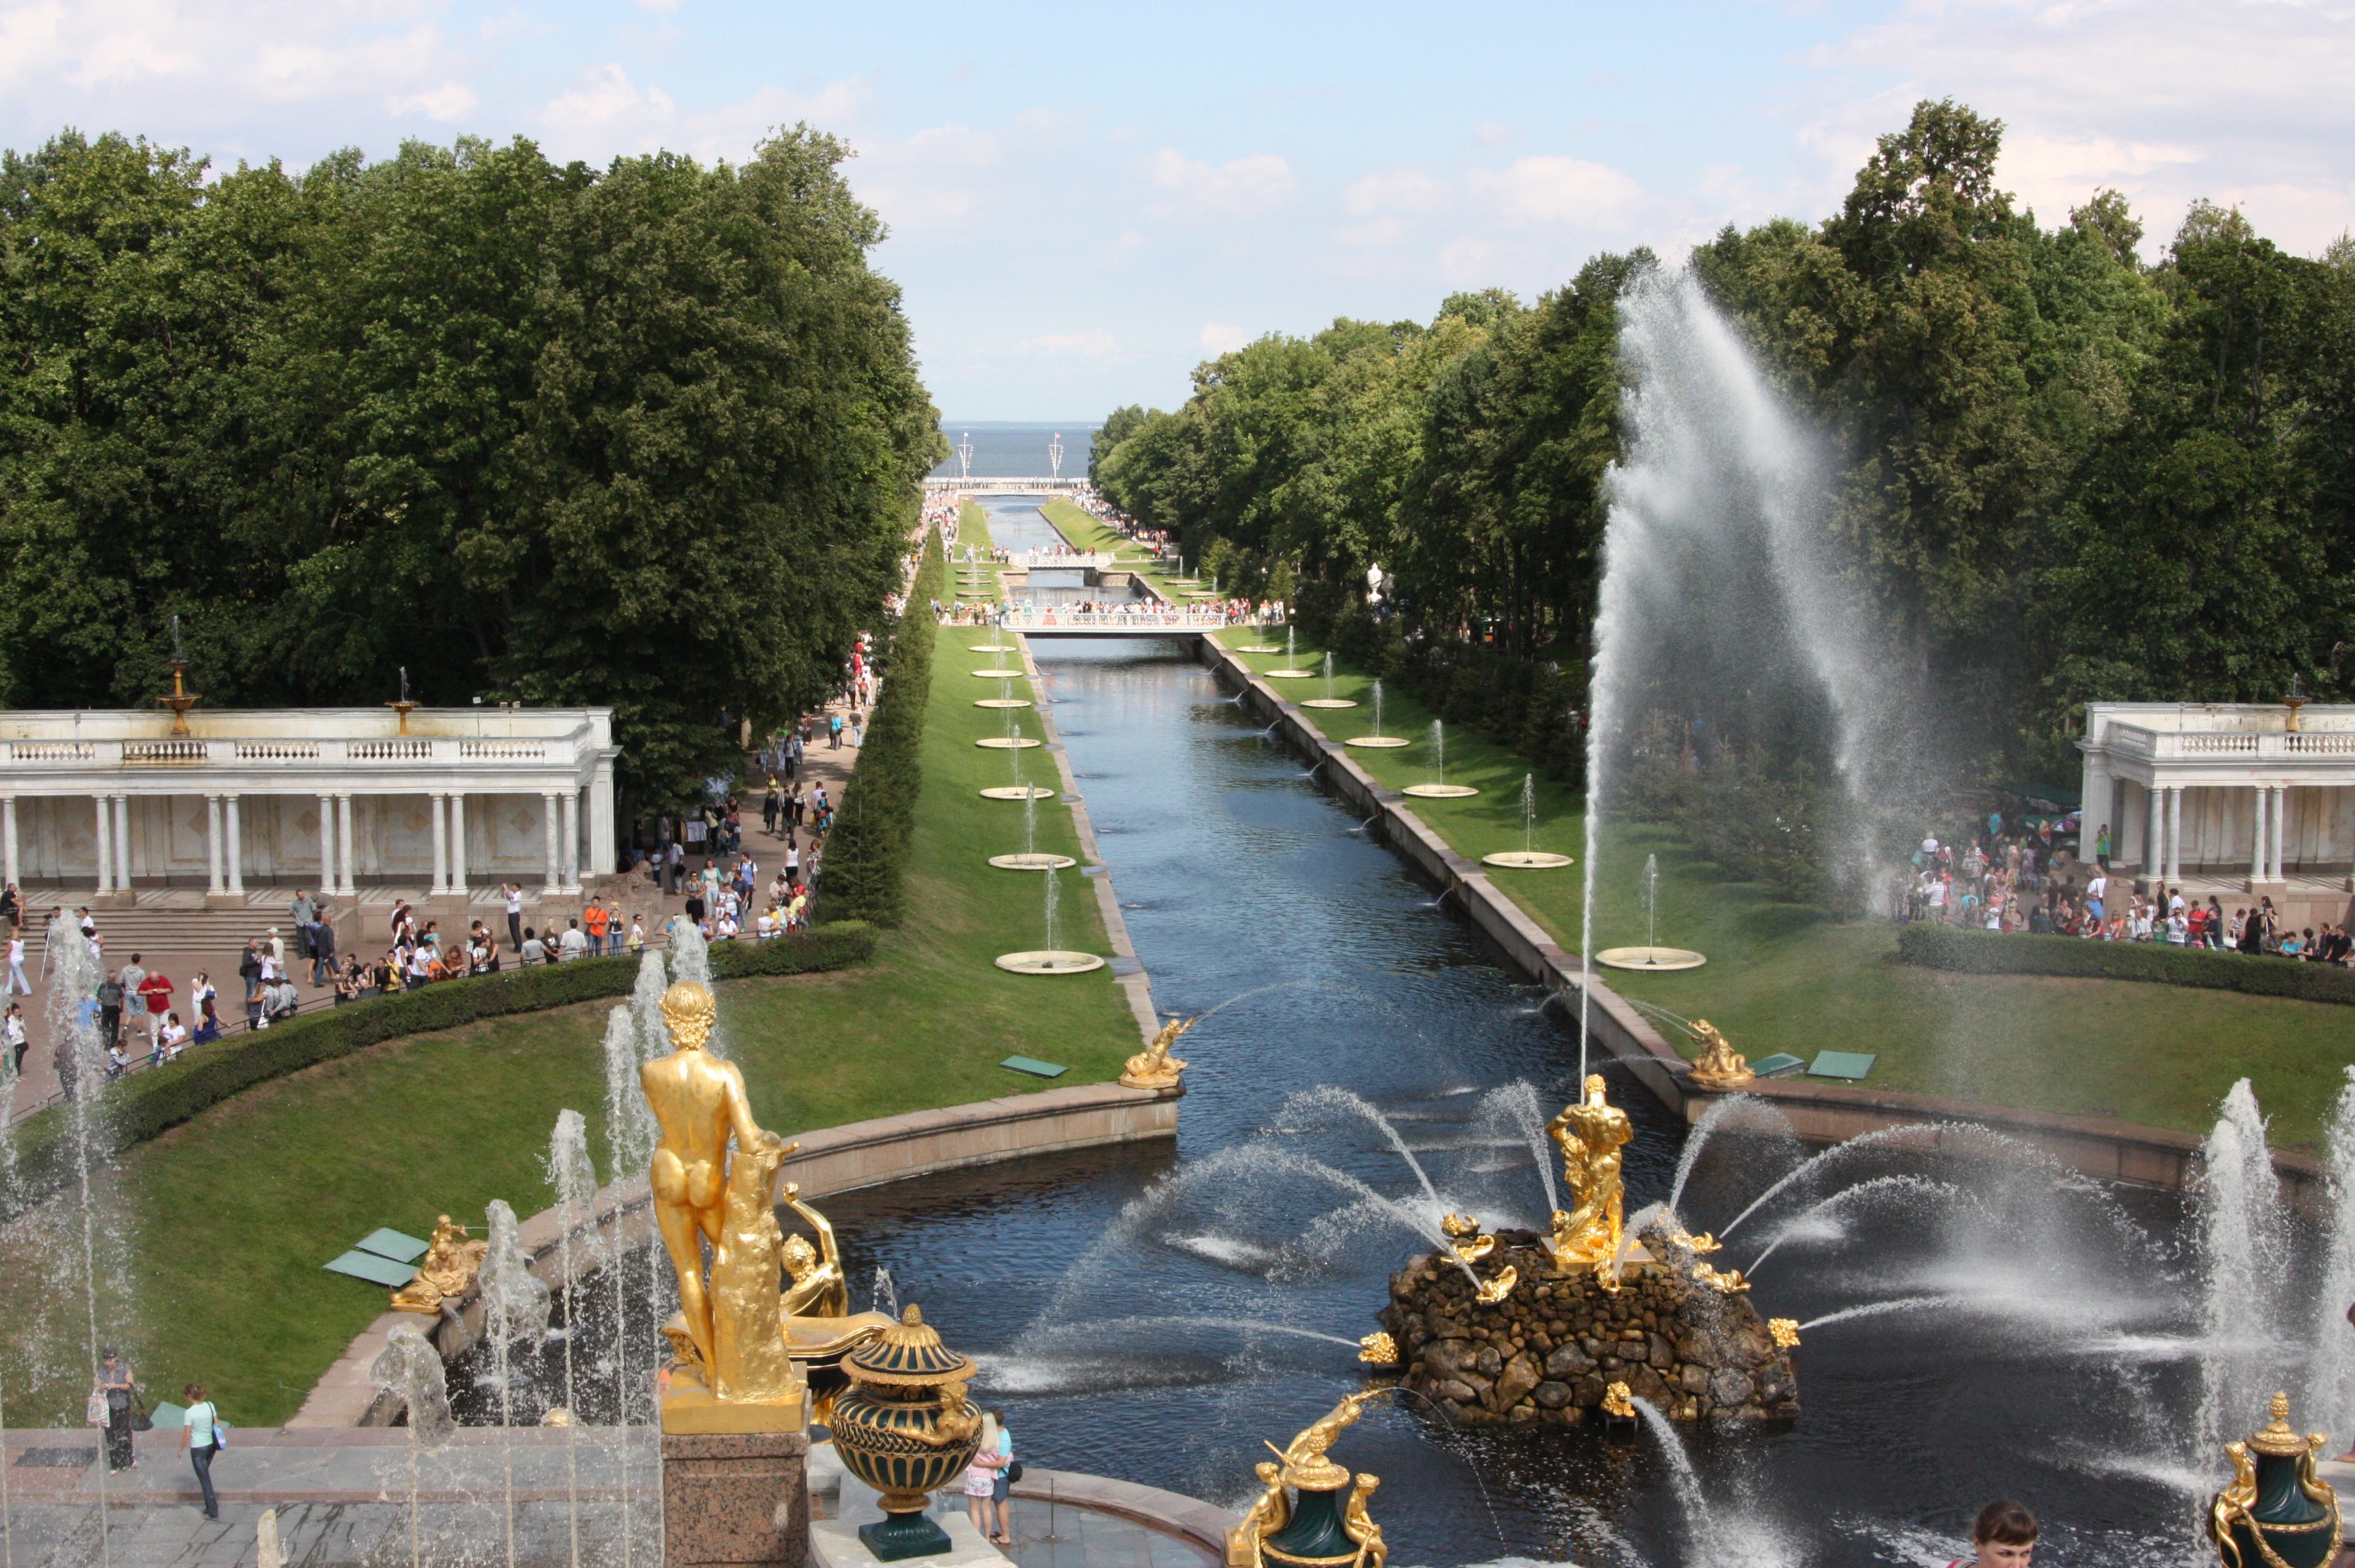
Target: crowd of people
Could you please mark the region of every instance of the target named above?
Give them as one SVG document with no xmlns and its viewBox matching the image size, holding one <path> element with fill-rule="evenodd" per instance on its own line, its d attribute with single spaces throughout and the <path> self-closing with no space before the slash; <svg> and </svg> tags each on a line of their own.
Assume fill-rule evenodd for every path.
<svg viewBox="0 0 2355 1568">
<path fill-rule="evenodd" d="M 2141 890 L 2109 870 L 2107 824 L 2095 835 L 2096 858 L 2088 865 L 2073 849 L 2080 825 L 2073 816 L 2038 818 L 2008 831 L 2000 813 L 1990 813 L 1986 831 L 1959 843 L 1926 835 L 1916 850 L 1894 913 L 1900 923 L 1930 922 L 1973 929 L 2140 943 L 2348 965 L 2355 945 L 2345 924 L 2296 925 L 2265 894 L 2228 907 L 2221 893 L 2200 895 L 2158 882 Z"/>
</svg>

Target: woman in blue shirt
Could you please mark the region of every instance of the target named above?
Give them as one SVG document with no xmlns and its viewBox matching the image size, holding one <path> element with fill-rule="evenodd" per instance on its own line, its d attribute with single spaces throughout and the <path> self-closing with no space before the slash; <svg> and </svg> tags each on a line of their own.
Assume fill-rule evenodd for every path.
<svg viewBox="0 0 2355 1568">
<path fill-rule="evenodd" d="M 189 1383 L 183 1388 L 187 1405 L 181 1432 L 180 1448 L 189 1456 L 201 1488 L 205 1517 L 216 1520 L 219 1518 L 218 1499 L 210 1472 L 211 1462 L 220 1447 L 219 1432 L 220 1424 L 216 1407 L 206 1399 L 205 1388 L 199 1383 Z"/>
</svg>

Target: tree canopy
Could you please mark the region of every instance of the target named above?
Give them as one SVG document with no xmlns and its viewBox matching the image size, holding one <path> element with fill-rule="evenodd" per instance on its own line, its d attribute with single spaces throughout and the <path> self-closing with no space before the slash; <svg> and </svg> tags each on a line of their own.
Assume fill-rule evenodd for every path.
<svg viewBox="0 0 2355 1568">
<path fill-rule="evenodd" d="M 400 666 L 427 703 L 502 699 L 615 708 L 623 790 L 642 809 L 683 800 L 734 751 L 736 721 L 780 722 L 831 688 L 856 633 L 875 624 L 903 554 L 922 475 L 943 452 L 895 286 L 867 265 L 882 227 L 841 179 L 842 144 L 805 126 L 770 139 L 741 167 L 665 154 L 558 166 L 529 142 L 413 144 L 374 165 L 347 151 L 295 174 L 274 163 L 220 175 L 186 151 L 66 131 L 36 152 L 0 157 L 0 706 L 145 706 L 167 681 L 171 616 L 180 615 L 194 683 L 217 705 L 372 704 L 392 695 Z"/>
<path fill-rule="evenodd" d="M 1838 458 L 1829 515 L 1896 654 L 1920 668 L 1958 744 L 1987 772 L 2063 765 L 2075 715 L 2089 699 L 2272 699 L 2297 675 L 2319 697 L 2355 697 L 2343 645 L 2355 638 L 2355 245 L 2314 261 L 2282 252 L 2236 213 L 2201 203 L 2150 264 L 2137 259 L 2142 227 L 2117 192 L 2099 190 L 2049 229 L 1995 185 L 2002 125 L 1954 102 L 1926 102 L 1877 146 L 1838 213 L 1813 226 L 1785 219 L 1723 233 L 1693 251 L 1689 264 Z M 1177 531 L 1203 565 L 1250 589 L 1283 582 L 1313 618 L 1340 624 L 1360 610 L 1369 564 L 1387 569 L 1394 644 L 1458 651 L 1494 689 L 1498 662 L 1582 669 L 1591 633 L 1608 467 L 1621 453 L 1618 294 L 1652 256 L 1599 256 L 1532 304 L 1497 291 L 1449 297 L 1429 324 L 1340 321 L 1309 338 L 1271 336 L 1199 367 L 1192 397 L 1176 412 L 1123 411 L 1123 428 L 1092 466 L 1109 498 L 1144 521 Z M 1509 720 L 1562 726 L 1560 708 Z"/>
</svg>

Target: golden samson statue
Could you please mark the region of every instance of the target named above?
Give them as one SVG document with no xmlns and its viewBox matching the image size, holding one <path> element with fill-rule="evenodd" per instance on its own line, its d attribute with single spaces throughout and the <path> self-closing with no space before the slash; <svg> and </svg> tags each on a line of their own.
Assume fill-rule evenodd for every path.
<svg viewBox="0 0 2355 1568">
<path fill-rule="evenodd" d="M 1572 1207 L 1552 1214 L 1550 1246 L 1556 1264 L 1566 1272 L 1591 1265 L 1605 1290 L 1616 1291 L 1624 1221 L 1624 1188 L 1621 1150 L 1633 1137 L 1632 1125 L 1625 1112 L 1607 1103 L 1604 1076 L 1593 1073 L 1584 1082 L 1584 1099 L 1565 1108 L 1549 1124 L 1548 1131 L 1561 1147 L 1564 1162 L 1564 1181 Z"/>
</svg>

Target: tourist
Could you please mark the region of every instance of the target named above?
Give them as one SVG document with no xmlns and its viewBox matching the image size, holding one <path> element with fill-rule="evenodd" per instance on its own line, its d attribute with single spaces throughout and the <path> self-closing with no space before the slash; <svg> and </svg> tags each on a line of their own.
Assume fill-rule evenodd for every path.
<svg viewBox="0 0 2355 1568">
<path fill-rule="evenodd" d="M 605 935 L 610 921 L 609 914 L 598 899 L 592 895 L 579 923 L 585 927 L 585 951 L 588 955 L 598 955 L 603 952 Z"/>
<path fill-rule="evenodd" d="M 9 1075 L 14 1078 L 22 1078 L 24 1059 L 28 1050 L 28 1035 L 21 1006 L 11 1001 L 4 1014 L 0 1014 L 0 1056 L 4 1056 L 9 1066 Z"/>
<path fill-rule="evenodd" d="M 312 924 L 307 928 L 313 968 L 312 984 L 315 987 L 325 987 L 331 984 L 334 978 L 336 944 L 334 929 L 322 907 L 314 911 Z"/>
<path fill-rule="evenodd" d="M 590 950 L 587 937 L 581 932 L 580 920 L 575 919 L 569 921 L 567 929 L 559 939 L 559 961 L 570 961 L 585 955 Z"/>
<path fill-rule="evenodd" d="M 781 805 L 778 780 L 773 775 L 768 778 L 766 791 L 762 803 L 762 815 L 765 832 L 774 837 Z"/>
<path fill-rule="evenodd" d="M 1007 1548 L 1014 1544 L 1010 1518 L 1010 1486 L 1019 1467 L 1015 1461 L 1013 1441 L 1001 1410 L 993 1409 L 986 1412 L 986 1418 L 996 1425 L 996 1448 L 999 1463 L 993 1474 L 992 1499 L 995 1507 L 997 1529 L 992 1539 L 995 1544 Z"/>
<path fill-rule="evenodd" d="M 637 955 L 643 952 L 645 941 L 642 914 L 633 913 L 627 939 L 626 951 L 631 955 Z"/>
<path fill-rule="evenodd" d="M 220 1021 L 217 1013 L 215 997 L 208 995 L 198 1005 L 198 1020 L 192 1038 L 192 1044 L 204 1044 L 218 1040 L 222 1032 Z"/>
<path fill-rule="evenodd" d="M 986 1538 L 994 1538 L 991 1515 L 996 1479 L 1005 1464 L 998 1452 L 998 1427 L 995 1412 L 985 1413 L 975 1455 L 963 1477 L 963 1489 L 967 1501 L 969 1518 L 975 1531 Z"/>
<path fill-rule="evenodd" d="M 543 965 L 548 962 L 547 949 L 545 944 L 532 927 L 525 927 L 523 931 L 523 940 L 519 949 L 519 962 L 526 966 Z"/>
<path fill-rule="evenodd" d="M 101 1044 L 111 1044 L 118 1039 L 123 1008 L 125 989 L 118 973 L 108 973 L 94 992 L 97 1012 L 96 1022 Z"/>
<path fill-rule="evenodd" d="M 305 891 L 298 889 L 289 909 L 295 934 L 298 956 L 310 957 L 310 929 L 318 912 L 317 906 Z"/>
<path fill-rule="evenodd" d="M 523 902 L 523 891 L 518 883 L 508 882 L 502 885 L 501 891 L 510 940 L 510 947 L 520 951 L 523 940 L 521 916 Z"/>
<path fill-rule="evenodd" d="M 1951 1562 L 1946 1568 L 2029 1568 L 2041 1529 L 2034 1515 L 2020 1504 L 2007 1499 L 1988 1503 L 1977 1517 L 1971 1537 L 1975 1555 Z"/>
<path fill-rule="evenodd" d="M 145 1011 L 144 1001 L 141 987 L 146 978 L 146 972 L 142 964 L 142 955 L 134 951 L 131 955 L 130 962 L 123 966 L 117 977 L 123 996 L 125 1008 L 131 1015 L 135 1024 L 144 1024 Z"/>
<path fill-rule="evenodd" d="M 189 1034 L 176 1011 L 166 1015 L 166 1019 L 160 1032 L 155 1055 L 151 1060 L 151 1066 L 176 1058 L 188 1044 Z"/>
<path fill-rule="evenodd" d="M 165 1016 L 168 1013 L 175 987 L 167 976 L 159 972 L 146 974 L 138 985 L 137 991 L 149 1038 L 152 1055 L 157 1047 Z"/>
<path fill-rule="evenodd" d="M 216 1407 L 207 1399 L 204 1385 L 191 1382 L 184 1386 L 183 1394 L 186 1403 L 179 1442 L 180 1450 L 188 1455 L 200 1485 L 206 1519 L 216 1520 L 219 1518 L 218 1499 L 211 1475 L 211 1463 L 222 1445 L 219 1430 L 227 1424 L 220 1422 Z"/>
<path fill-rule="evenodd" d="M 91 1424 L 103 1425 L 106 1464 L 110 1473 L 132 1467 L 135 1461 L 133 1445 L 133 1419 L 134 1398 L 134 1381 L 130 1367 L 112 1349 L 105 1349 L 89 1413 Z"/>
<path fill-rule="evenodd" d="M 32 987 L 24 972 L 25 943 L 21 924 L 12 923 L 7 941 L 7 982 L 5 995 L 32 995 Z"/>
<path fill-rule="evenodd" d="M 238 972 L 245 985 L 246 1000 L 250 1002 L 260 988 L 262 966 L 258 939 L 249 939 L 240 960 Z"/>
</svg>

